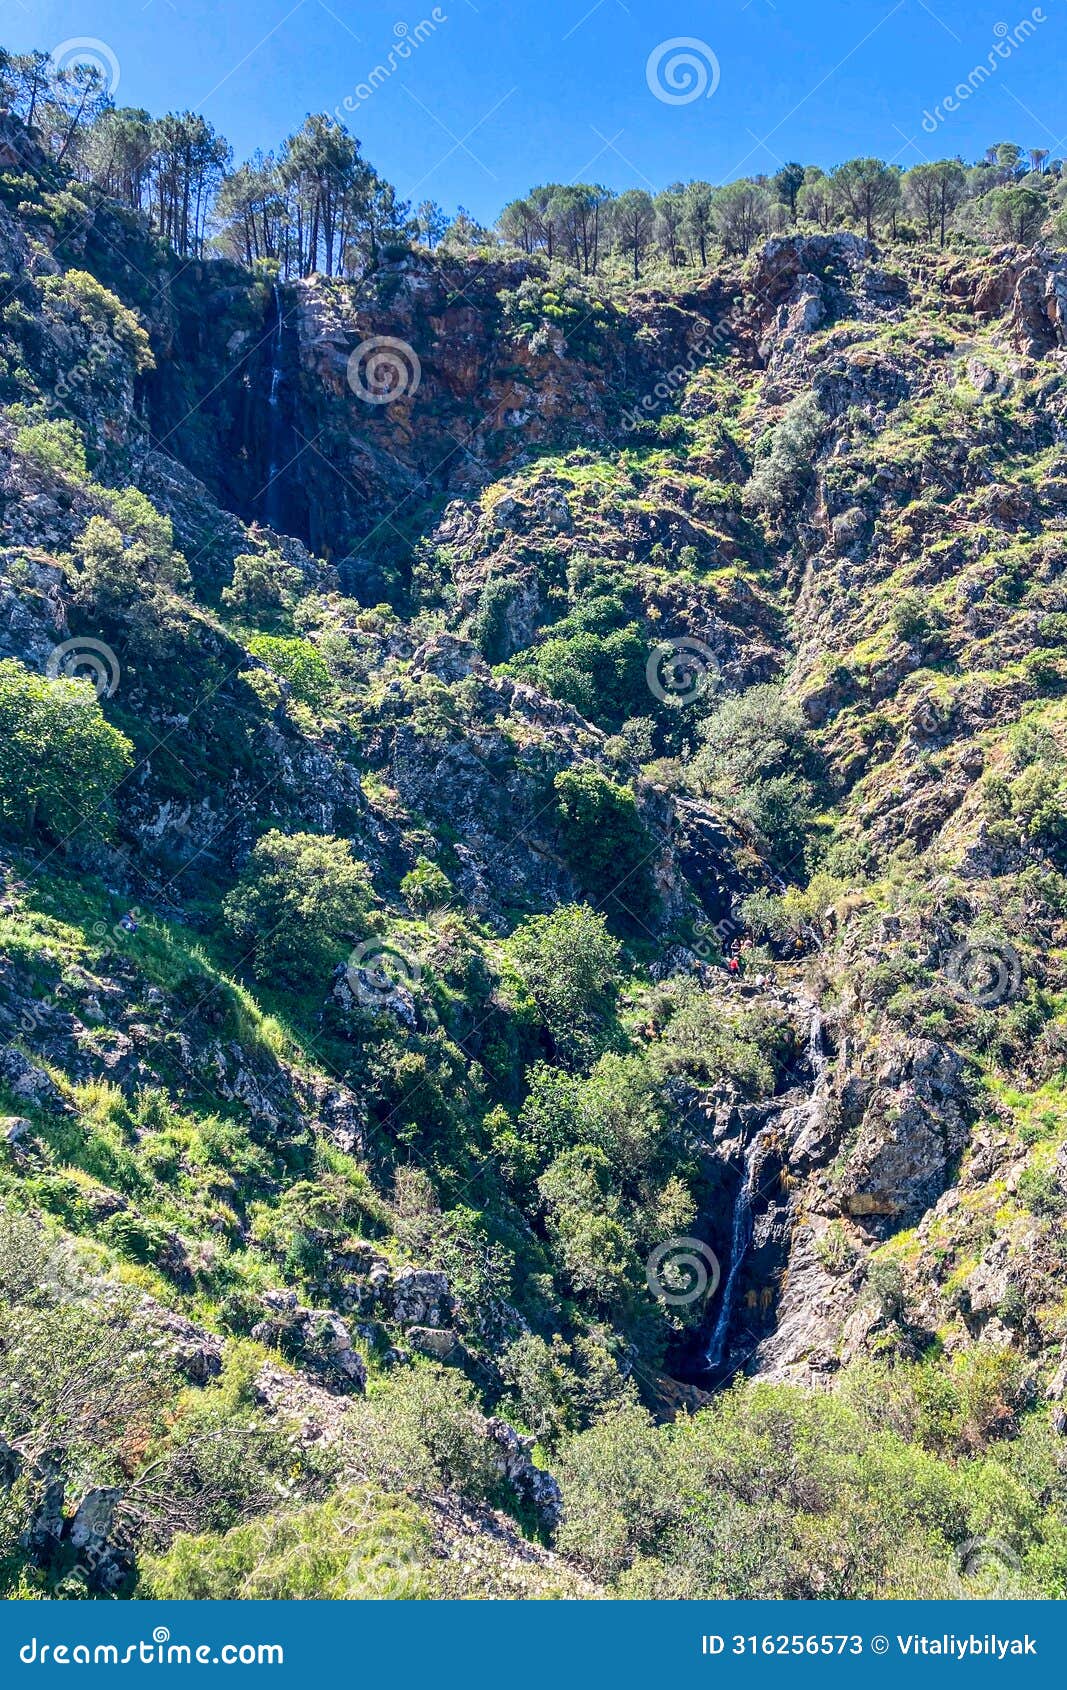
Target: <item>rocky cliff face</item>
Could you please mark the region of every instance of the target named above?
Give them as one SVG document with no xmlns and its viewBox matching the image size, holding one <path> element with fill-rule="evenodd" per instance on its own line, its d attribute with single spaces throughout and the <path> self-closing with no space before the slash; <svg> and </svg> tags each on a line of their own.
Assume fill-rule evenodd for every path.
<svg viewBox="0 0 1067 1690">
<path fill-rule="evenodd" d="M 1059 1218 L 1064 1211 L 1065 646 L 1067 269 L 1043 253 L 881 253 L 854 235 L 791 236 L 692 282 L 611 295 L 519 259 L 406 257 L 353 284 L 314 279 L 278 290 L 224 264 L 178 269 L 106 205 L 66 227 L 44 171 L 28 201 L 4 190 L 0 258 L 12 295 L 0 343 L 0 656 L 39 676 L 63 673 L 58 652 L 96 641 L 112 664 L 99 708 L 133 745 L 117 803 L 42 832 L 6 812 L 0 942 L 5 1197 L 90 1243 L 100 1265 L 140 1283 L 171 1361 L 206 1396 L 241 1345 L 258 1346 L 256 1411 L 350 1434 L 370 1374 L 467 1380 L 486 1497 L 548 1533 L 559 1523 L 559 1487 L 530 1461 L 531 1436 L 557 1441 L 635 1391 L 661 1416 L 741 1373 L 826 1387 L 870 1362 L 1006 1355 L 1005 1422 L 1062 1393 Z M 271 975 L 221 915 L 266 832 L 349 841 L 367 886 L 319 972 Z M 130 1471 L 81 1495 L 12 1442 L 8 1491 L 27 1460 L 43 1489 L 23 1536 L 40 1566 L 91 1536 L 90 1583 L 118 1589 L 133 1566 L 115 1518 Z M 615 976 L 571 975 L 562 1012 L 514 936 L 562 906 L 606 914 Z M 718 1297 L 667 1293 L 644 1263 L 676 1238 L 718 1258 Z M 487 1511 L 472 1521 L 437 1488 L 453 1538 L 511 1530 Z"/>
</svg>

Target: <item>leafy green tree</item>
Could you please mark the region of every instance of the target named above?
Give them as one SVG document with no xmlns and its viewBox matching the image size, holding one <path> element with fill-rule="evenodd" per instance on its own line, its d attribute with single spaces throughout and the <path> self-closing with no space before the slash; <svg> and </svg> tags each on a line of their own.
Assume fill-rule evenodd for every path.
<svg viewBox="0 0 1067 1690">
<path fill-rule="evenodd" d="M 703 180 L 687 183 L 683 191 L 683 231 L 691 250 L 698 252 L 701 266 L 705 266 L 707 262 L 708 245 L 714 231 L 713 208 L 713 188 Z"/>
<path fill-rule="evenodd" d="M 873 238 L 876 226 L 891 216 L 900 201 L 900 172 L 875 158 L 858 158 L 844 162 L 832 172 L 832 181 L 844 207 L 854 221 L 862 224 L 867 238 Z"/>
<path fill-rule="evenodd" d="M 106 832 L 112 815 L 112 796 L 132 766 L 132 744 L 105 719 L 92 687 L 85 680 L 52 679 L 32 673 L 15 659 L 0 660 L 0 822 L 7 831 L 23 837 L 38 829 L 59 842 L 77 831 L 82 820 L 94 831 Z"/>
<path fill-rule="evenodd" d="M 140 108 L 111 108 L 101 111 L 79 147 L 79 170 L 110 196 L 131 207 L 142 208 L 152 162 L 152 122 L 149 112 Z"/>
<path fill-rule="evenodd" d="M 652 241 L 655 225 L 655 211 L 652 197 L 643 189 L 630 189 L 619 196 L 612 205 L 612 224 L 618 251 L 631 259 L 634 282 L 640 279 L 641 267 Z"/>
<path fill-rule="evenodd" d="M 531 917 L 520 923 L 508 942 L 507 955 L 538 1009 L 555 1051 L 566 1061 L 579 1061 L 591 1051 L 610 1014 L 622 947 L 608 932 L 605 917 L 584 905 L 563 906 L 547 915 Z"/>
<path fill-rule="evenodd" d="M 263 621 L 270 625 L 277 623 L 294 607 L 302 585 L 303 578 L 300 570 L 287 562 L 280 553 L 269 551 L 261 554 L 240 554 L 234 558 L 231 584 L 222 591 L 223 603 L 245 618 L 255 621 Z"/>
<path fill-rule="evenodd" d="M 200 113 L 188 111 L 184 113 L 168 113 L 153 123 L 150 178 L 147 189 L 151 215 L 162 235 L 182 257 L 203 256 L 208 216 L 216 190 L 232 157 L 230 146 Z"/>
<path fill-rule="evenodd" d="M 91 517 L 74 550 L 81 567 L 76 581 L 79 600 L 112 610 L 122 610 L 149 596 L 153 589 L 172 589 L 186 585 L 189 574 L 184 556 L 174 548 L 170 519 L 160 516 L 137 489 L 127 489 L 111 496 L 112 514 L 118 518 L 118 523 L 101 516 Z"/>
<path fill-rule="evenodd" d="M 671 1527 L 682 1520 L 682 1506 L 670 1442 L 655 1426 L 649 1413 L 632 1400 L 610 1407 L 593 1425 L 565 1446 L 557 1469 L 564 1493 L 566 1515 L 557 1541 L 561 1552 L 574 1557 L 599 1578 L 615 1579 L 639 1555 L 655 1552 Z"/>
<path fill-rule="evenodd" d="M 808 167 L 804 174 L 804 180 L 797 194 L 796 207 L 797 217 L 815 223 L 825 231 L 832 225 L 838 213 L 839 198 L 831 177 L 815 167 Z"/>
<path fill-rule="evenodd" d="M 316 712 L 327 707 L 334 697 L 335 690 L 330 670 L 312 641 L 297 637 L 257 634 L 248 640 L 248 651 L 286 682 L 293 698 Z"/>
<path fill-rule="evenodd" d="M 70 269 L 58 275 L 41 277 L 40 285 L 47 306 L 53 314 L 61 314 L 67 325 L 75 329 L 92 344 L 105 345 L 109 342 L 123 353 L 133 374 L 140 375 L 154 368 L 155 361 L 148 334 L 135 313 L 87 271 Z"/>
<path fill-rule="evenodd" d="M 1046 210 L 1046 202 L 1041 193 L 1021 186 L 1005 187 L 995 189 L 983 198 L 978 209 L 990 237 L 1026 245 L 1034 240 L 1039 232 Z"/>
<path fill-rule="evenodd" d="M 810 481 L 815 454 L 825 429 L 825 421 L 814 393 L 804 393 L 790 403 L 778 424 L 758 443 L 756 461 L 751 479 L 744 491 L 745 503 L 779 516 L 795 507 Z"/>
<path fill-rule="evenodd" d="M 767 231 L 771 209 L 771 197 L 762 185 L 743 178 L 715 190 L 712 201 L 712 217 L 715 230 L 727 251 L 742 256 L 746 255 L 758 237 Z"/>
<path fill-rule="evenodd" d="M 259 260 L 280 261 L 286 214 L 286 201 L 282 181 L 274 158 L 257 151 L 251 159 L 223 178 L 215 203 L 214 216 L 219 227 L 215 239 L 221 250 L 252 267 Z"/>
<path fill-rule="evenodd" d="M 428 248 L 434 249 L 444 237 L 448 230 L 451 220 L 436 201 L 426 200 L 419 204 L 414 214 L 414 220 L 419 237 Z"/>
<path fill-rule="evenodd" d="M 30 130 L 35 128 L 39 113 L 47 100 L 54 78 L 54 67 L 51 55 L 38 49 L 22 54 L 12 54 L 0 49 L 0 93 Z"/>
<path fill-rule="evenodd" d="M 648 695 L 644 677 L 649 648 L 636 623 L 628 619 L 622 601 L 614 594 L 594 593 L 582 599 L 567 616 L 553 626 L 546 639 L 511 660 L 506 670 L 580 710 L 588 719 L 605 728 L 617 728 Z M 482 601 L 477 631 L 483 644 L 502 637 L 497 624 L 502 623 L 507 601 L 507 585 L 490 582 Z"/>
<path fill-rule="evenodd" d="M 813 788 L 807 772 L 809 759 L 803 714 L 777 685 L 766 684 L 722 700 L 703 729 L 704 747 L 694 761 L 693 771 L 698 787 L 738 820 L 753 829 L 780 868 L 799 861 L 811 823 Z"/>
<path fill-rule="evenodd" d="M 597 272 L 605 216 L 609 213 L 612 197 L 608 190 L 599 185 L 578 183 L 560 187 L 554 191 L 549 208 L 549 215 L 558 240 L 575 266 L 586 276 Z"/>
<path fill-rule="evenodd" d="M 621 1198 L 614 1188 L 610 1163 L 605 1153 L 593 1146 L 579 1145 L 558 1155 L 538 1181 L 538 1191 L 545 1206 L 548 1232 L 573 1289 L 606 1309 L 618 1310 L 636 1274 L 635 1239 L 626 1219 Z"/>
<path fill-rule="evenodd" d="M 83 483 L 89 478 L 84 439 L 74 423 L 66 419 L 51 419 L 41 423 L 24 426 L 16 431 L 13 450 L 23 461 L 48 474 Z"/>
<path fill-rule="evenodd" d="M 607 900 L 622 913 L 627 913 L 639 920 L 647 915 L 654 895 L 648 864 L 651 853 L 648 835 L 631 788 L 617 784 L 589 766 L 559 772 L 554 781 L 564 850 L 577 880 L 590 897 Z"/>
<path fill-rule="evenodd" d="M 806 174 L 805 167 L 795 162 L 788 162 L 780 167 L 773 177 L 773 186 L 779 201 L 787 207 L 791 220 L 795 221 L 797 213 L 797 200 L 800 189 L 805 181 Z"/>
<path fill-rule="evenodd" d="M 676 184 L 656 196 L 654 203 L 656 217 L 655 230 L 658 242 L 673 267 L 685 261 L 684 241 L 685 219 L 685 205 L 684 190 L 681 184 Z"/>
<path fill-rule="evenodd" d="M 948 220 L 964 199 L 966 191 L 966 177 L 962 166 L 953 159 L 920 164 L 907 172 L 903 179 L 904 194 L 908 207 L 922 220 L 928 241 L 937 233 L 941 247 L 945 245 Z"/>
<path fill-rule="evenodd" d="M 324 986 L 332 965 L 343 958 L 344 948 L 356 939 L 371 903 L 367 868 L 355 858 L 349 843 L 331 836 L 302 833 L 288 835 L 273 829 L 255 845 L 239 882 L 223 901 L 223 916 L 238 942 L 250 951 L 252 971 L 258 979 L 306 985 L 320 980 Z"/>
</svg>

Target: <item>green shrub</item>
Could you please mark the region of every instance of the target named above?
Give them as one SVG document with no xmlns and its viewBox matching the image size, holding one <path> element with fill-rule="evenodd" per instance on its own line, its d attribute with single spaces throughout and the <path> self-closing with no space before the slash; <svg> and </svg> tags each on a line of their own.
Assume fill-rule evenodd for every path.
<svg viewBox="0 0 1067 1690">
<path fill-rule="evenodd" d="M 452 893 L 451 883 L 443 870 L 429 859 L 420 855 L 413 868 L 401 880 L 401 892 L 412 908 L 424 913 L 446 905 L 451 901 Z"/>
<path fill-rule="evenodd" d="M 648 916 L 655 897 L 648 865 L 651 844 L 631 787 L 615 783 L 590 767 L 561 771 L 554 780 L 564 851 L 577 881 L 593 900 L 607 900 L 615 909 L 640 921 Z"/>
<path fill-rule="evenodd" d="M 70 479 L 77 483 L 85 483 L 89 477 L 84 440 L 75 424 L 65 418 L 23 427 L 17 430 L 13 444 L 16 455 L 40 471 Z"/>
<path fill-rule="evenodd" d="M 434 1595 L 428 1527 L 410 1503 L 384 1497 L 366 1488 L 347 1491 L 327 1502 L 270 1514 L 220 1535 L 180 1536 L 164 1556 L 145 1559 L 138 1595 L 159 1600 L 412 1600 Z"/>
<path fill-rule="evenodd" d="M 315 711 L 321 711 L 332 701 L 335 691 L 329 668 L 313 643 L 303 638 L 258 634 L 248 640 L 248 650 L 286 683 L 293 698 Z"/>
<path fill-rule="evenodd" d="M 781 516 L 798 503 L 812 476 L 815 455 L 826 423 L 814 394 L 805 394 L 791 402 L 781 420 L 757 447 L 757 464 L 744 492 L 745 504 Z"/>
<path fill-rule="evenodd" d="M 509 960 L 531 996 L 555 1051 L 566 1061 L 578 1061 L 592 1050 L 607 1021 L 617 983 L 621 946 L 608 932 L 604 917 L 583 905 L 564 906 L 548 915 L 531 917 L 520 924 L 507 943 Z"/>
<path fill-rule="evenodd" d="M 637 623 L 629 619 L 623 600 L 593 577 L 591 586 L 581 583 L 579 600 L 567 616 L 553 625 L 541 642 L 507 663 L 506 671 L 571 705 L 591 721 L 609 730 L 618 728 L 622 722 L 650 703 L 645 677 L 648 647 Z"/>
<path fill-rule="evenodd" d="M 40 284 L 46 306 L 50 311 L 78 324 L 83 334 L 90 337 L 98 344 L 103 340 L 110 340 L 130 364 L 133 373 L 140 374 L 154 368 L 154 361 L 148 335 L 135 314 L 89 272 L 71 268 L 57 275 L 41 277 Z M 84 208 L 75 201 L 72 208 L 79 217 L 84 215 Z"/>
<path fill-rule="evenodd" d="M 692 777 L 698 789 L 719 804 L 733 819 L 750 829 L 778 867 L 800 867 L 811 835 L 814 787 L 809 777 L 813 756 L 807 742 L 803 715 L 798 705 L 787 697 L 780 686 L 769 684 L 752 687 L 742 694 L 725 698 L 719 703 L 703 729 L 704 746 L 692 763 Z"/>
<path fill-rule="evenodd" d="M 250 621 L 264 621 L 271 626 L 291 613 L 303 584 L 301 570 L 287 563 L 281 554 L 274 552 L 262 554 L 240 554 L 234 558 L 231 585 L 222 591 L 222 603 Z"/>
<path fill-rule="evenodd" d="M 357 938 L 370 906 L 370 887 L 366 867 L 355 859 L 350 844 L 328 835 L 286 834 L 272 829 L 254 847 L 240 881 L 223 902 L 223 916 L 238 942 L 250 952 L 252 970 L 258 979 L 307 985 L 317 980 L 325 987 L 330 969 Z"/>
<path fill-rule="evenodd" d="M 57 842 L 77 833 L 82 822 L 91 833 L 107 833 L 111 817 L 113 794 L 131 768 L 133 747 L 123 734 L 106 721 L 92 687 L 85 680 L 51 679 L 32 673 L 14 658 L 0 662 L 0 827 L 21 837 L 38 829 Z"/>
<path fill-rule="evenodd" d="M 149 595 L 152 588 L 178 588 L 187 584 L 188 574 L 185 557 L 174 549 L 170 519 L 161 516 L 132 488 L 111 498 L 112 509 L 124 527 L 101 516 L 92 517 L 76 543 L 75 552 L 81 566 L 77 584 L 79 600 L 115 611 L 127 611 Z"/>
<path fill-rule="evenodd" d="M 1033 1214 L 1048 1218 L 1061 1216 L 1067 1208 L 1067 1195 L 1056 1176 L 1054 1168 L 1031 1162 L 1025 1169 L 1019 1180 L 1017 1191 L 1019 1199 Z"/>
</svg>

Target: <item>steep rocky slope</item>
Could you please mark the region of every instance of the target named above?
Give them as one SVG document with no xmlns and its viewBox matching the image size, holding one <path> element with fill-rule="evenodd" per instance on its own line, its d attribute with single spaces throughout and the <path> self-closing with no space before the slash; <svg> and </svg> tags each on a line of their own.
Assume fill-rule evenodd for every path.
<svg viewBox="0 0 1067 1690">
<path fill-rule="evenodd" d="M 0 987 L 5 1291 L 4 1565 L 23 1588 L 225 1594 L 842 1594 L 978 1591 L 977 1541 L 1024 1592 L 1063 1593 L 1067 978 L 1065 672 L 1067 269 L 1039 252 L 879 250 L 855 235 L 795 235 L 690 280 L 612 297 L 531 259 L 406 255 L 354 283 L 315 278 L 281 288 L 228 264 L 182 265 L 107 202 L 76 202 L 12 127 L 0 163 L 0 756 Z M 23 1355 L 74 1333 L 85 1310 L 137 1413 L 97 1382 L 60 1413 Z M 773 1484 L 773 1461 L 862 1449 L 862 1468 Z M 359 350 L 382 336 L 402 348 L 400 390 L 382 403 Z M 775 1585 L 747 1558 L 771 1507 L 784 1545 Z M 323 1543 L 309 1589 L 291 1589 L 288 1548 Z M 866 1549 L 845 1552 L 886 1490 Z"/>
</svg>

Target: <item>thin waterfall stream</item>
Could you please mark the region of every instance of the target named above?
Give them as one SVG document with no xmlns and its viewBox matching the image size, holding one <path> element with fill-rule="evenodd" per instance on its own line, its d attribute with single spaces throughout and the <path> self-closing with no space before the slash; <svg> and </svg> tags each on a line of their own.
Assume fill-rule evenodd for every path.
<svg viewBox="0 0 1067 1690">
<path fill-rule="evenodd" d="M 713 1371 L 721 1365 L 725 1354 L 740 1273 L 752 1242 L 754 1230 L 754 1200 L 757 1194 L 764 1145 L 781 1130 L 782 1115 L 777 1114 L 760 1129 L 744 1151 L 743 1169 L 733 1211 L 729 1265 L 718 1313 L 705 1356 L 707 1371 Z M 806 1055 L 811 1072 L 811 1087 L 803 1101 L 793 1104 L 788 1111 L 791 1143 L 808 1130 L 813 1130 L 824 1107 L 828 1085 L 829 1059 L 824 1045 L 822 1017 L 818 1007 L 813 1005 L 809 1013 Z"/>
<path fill-rule="evenodd" d="M 707 1368 L 712 1371 L 720 1365 L 725 1349 L 734 1303 L 737 1281 L 753 1235 L 753 1198 L 757 1182 L 760 1153 L 763 1143 L 775 1129 L 776 1123 L 772 1122 L 762 1128 L 745 1150 L 743 1174 L 734 1207 L 729 1268 L 717 1317 L 706 1356 Z"/>
<path fill-rule="evenodd" d="M 264 489 L 263 508 L 264 519 L 268 526 L 276 528 L 280 526 L 281 510 L 281 488 L 278 476 L 283 432 L 279 389 L 282 381 L 283 311 L 280 285 L 276 283 L 273 291 L 275 319 L 271 340 L 271 382 L 269 394 L 268 478 Z"/>
</svg>

